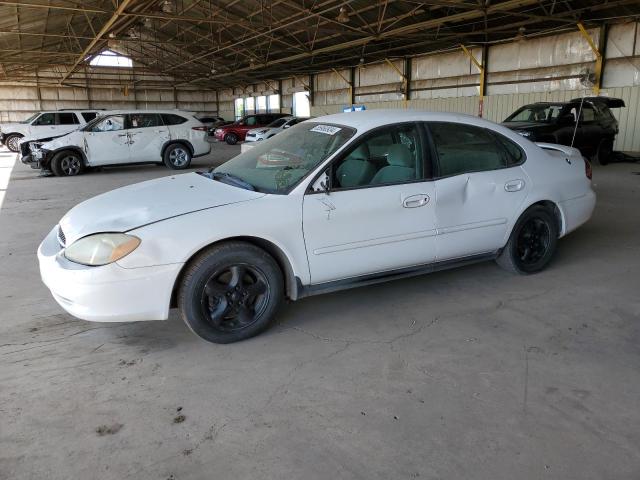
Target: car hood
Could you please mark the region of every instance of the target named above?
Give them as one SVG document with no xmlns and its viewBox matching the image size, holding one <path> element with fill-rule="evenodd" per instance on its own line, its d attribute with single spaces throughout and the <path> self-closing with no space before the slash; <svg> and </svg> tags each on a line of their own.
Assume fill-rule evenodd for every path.
<svg viewBox="0 0 640 480">
<path fill-rule="evenodd" d="M 125 232 L 152 223 L 193 212 L 260 198 L 266 194 L 247 190 L 212 180 L 195 172 L 186 174 L 171 176 L 126 186 L 97 196 L 78 204 L 63 217 L 59 223 L 68 245 L 78 239 L 90 234 L 104 232 Z"/>
<path fill-rule="evenodd" d="M 84 148 L 83 136 L 83 132 L 79 130 L 74 130 L 72 132 L 53 137 L 45 137 L 48 139 L 42 143 L 40 148 L 47 150 L 55 150 L 65 146 L 72 145 Z"/>
</svg>

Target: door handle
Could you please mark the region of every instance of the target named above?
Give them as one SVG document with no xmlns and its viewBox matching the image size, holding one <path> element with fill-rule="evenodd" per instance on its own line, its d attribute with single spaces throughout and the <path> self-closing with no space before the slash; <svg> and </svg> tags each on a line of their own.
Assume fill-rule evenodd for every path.
<svg viewBox="0 0 640 480">
<path fill-rule="evenodd" d="M 126 134 L 126 133 L 124 134 L 118 134 L 118 137 L 125 137 L 129 135 L 130 134 Z"/>
<path fill-rule="evenodd" d="M 513 180 L 506 182 L 504 187 L 506 192 L 515 192 L 519 191 L 523 189 L 525 185 L 525 181 L 521 179 L 515 179 L 517 180 Z"/>
<path fill-rule="evenodd" d="M 413 208 L 420 207 L 425 205 L 429 202 L 430 198 L 427 194 L 418 194 L 416 195 L 412 195 L 408 197 L 403 200 L 402 205 L 405 208 Z"/>
</svg>

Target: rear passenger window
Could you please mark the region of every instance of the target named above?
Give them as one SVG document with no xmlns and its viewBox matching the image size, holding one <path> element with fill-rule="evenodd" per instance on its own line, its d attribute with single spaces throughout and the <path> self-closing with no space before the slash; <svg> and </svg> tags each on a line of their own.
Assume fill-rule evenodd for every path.
<svg viewBox="0 0 640 480">
<path fill-rule="evenodd" d="M 429 128 L 437 151 L 439 168 L 439 176 L 443 177 L 466 173 L 499 169 L 507 166 L 507 152 L 498 140 L 488 131 L 482 128 L 458 123 L 435 123 L 429 123 Z"/>
<path fill-rule="evenodd" d="M 58 113 L 58 124 L 61 125 L 68 125 L 79 124 L 79 122 L 75 114 L 71 113 Z"/>
<path fill-rule="evenodd" d="M 181 124 L 187 122 L 187 119 L 181 116 L 174 114 L 162 114 L 161 117 L 164 124 L 168 126 Z"/>
<path fill-rule="evenodd" d="M 81 114 L 85 122 L 88 122 L 92 120 L 97 117 L 97 112 L 81 112 Z"/>
<path fill-rule="evenodd" d="M 130 114 L 130 122 L 131 128 L 147 128 L 161 126 L 163 125 L 159 114 Z"/>
<path fill-rule="evenodd" d="M 525 154 L 523 150 L 516 143 L 512 141 L 500 134 L 494 132 L 494 135 L 504 149 L 507 156 L 506 162 L 508 167 L 518 165 L 524 162 L 525 158 Z"/>
</svg>

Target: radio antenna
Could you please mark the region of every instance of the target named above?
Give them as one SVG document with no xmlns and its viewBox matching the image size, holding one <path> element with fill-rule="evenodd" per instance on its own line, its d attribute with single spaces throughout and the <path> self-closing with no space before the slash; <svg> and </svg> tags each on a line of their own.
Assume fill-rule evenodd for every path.
<svg viewBox="0 0 640 480">
<path fill-rule="evenodd" d="M 577 116 L 576 123 L 574 129 L 572 140 L 570 146 L 573 147 L 577 131 L 578 126 L 580 121 L 584 102 L 585 97 L 583 96 L 581 99 L 579 110 Z"/>
</svg>

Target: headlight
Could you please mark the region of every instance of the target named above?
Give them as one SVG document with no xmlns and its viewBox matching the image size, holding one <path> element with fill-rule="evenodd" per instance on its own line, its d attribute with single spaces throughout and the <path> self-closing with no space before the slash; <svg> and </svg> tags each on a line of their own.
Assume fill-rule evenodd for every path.
<svg viewBox="0 0 640 480">
<path fill-rule="evenodd" d="M 516 133 L 518 133 L 523 136 L 528 138 L 532 136 L 532 132 L 528 131 L 519 131 Z"/>
<path fill-rule="evenodd" d="M 98 266 L 112 263 L 124 257 L 132 252 L 140 245 L 141 241 L 138 237 L 121 233 L 101 233 L 92 235 L 79 239 L 65 249 L 64 256 L 69 260 L 73 262 L 91 266 Z"/>
<path fill-rule="evenodd" d="M 222 129 L 217 128 L 214 133 L 217 134 L 221 133 L 222 131 Z"/>
</svg>

